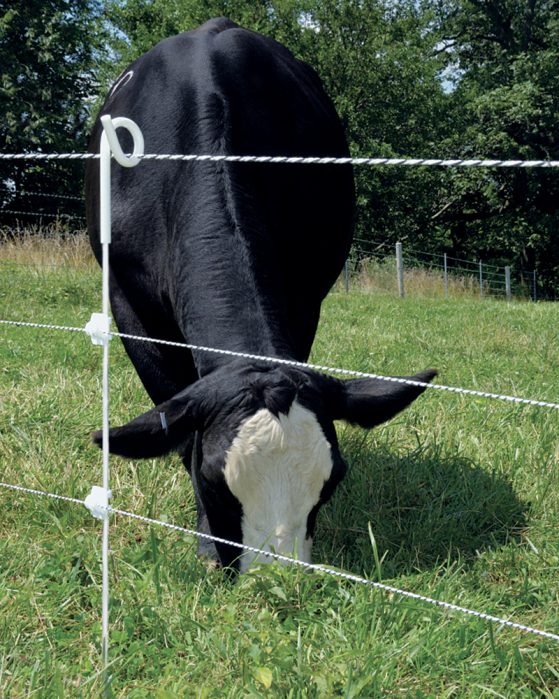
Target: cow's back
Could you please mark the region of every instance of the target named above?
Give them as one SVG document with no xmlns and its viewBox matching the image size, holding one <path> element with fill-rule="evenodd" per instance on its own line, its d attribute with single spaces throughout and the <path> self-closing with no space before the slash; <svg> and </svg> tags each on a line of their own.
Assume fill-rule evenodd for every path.
<svg viewBox="0 0 559 699">
<path fill-rule="evenodd" d="M 206 295 L 203 305 L 218 308 L 218 317 L 235 308 L 219 307 L 223 293 L 216 286 L 237 291 L 240 303 L 254 291 L 274 307 L 271 311 L 280 333 L 292 336 L 299 357 L 308 353 L 315 332 L 320 303 L 341 269 L 350 245 L 354 197 L 351 168 L 344 166 L 296 165 L 145 161 L 132 171 L 113 166 L 113 273 L 123 284 L 143 288 L 150 283 L 184 315 L 199 307 L 199 297 Z M 163 41 L 128 67 L 108 98 L 100 114 L 133 118 L 144 132 L 147 153 L 344 156 L 348 154 L 341 124 L 314 71 L 276 42 L 223 20 L 213 20 L 196 30 Z M 88 220 L 95 249 L 98 215 L 96 209 L 97 163 L 90 164 L 86 186 L 90 190 Z M 92 150 L 98 150 L 100 126 L 98 121 L 92 139 Z M 119 130 L 125 151 L 131 148 L 128 136 Z M 179 320 L 184 337 L 189 333 L 188 323 Z M 255 287 L 243 289 L 246 281 Z"/>
</svg>

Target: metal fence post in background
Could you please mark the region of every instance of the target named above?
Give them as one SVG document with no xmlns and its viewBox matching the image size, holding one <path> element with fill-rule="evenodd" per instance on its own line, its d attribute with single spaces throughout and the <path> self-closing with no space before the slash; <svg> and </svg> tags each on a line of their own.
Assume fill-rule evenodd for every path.
<svg viewBox="0 0 559 699">
<path fill-rule="evenodd" d="M 403 298 L 405 294 L 404 289 L 404 271 L 403 260 L 402 243 L 397 241 L 396 246 L 396 265 L 397 271 L 398 289 L 400 298 Z"/>
<path fill-rule="evenodd" d="M 535 303 L 537 300 L 537 283 L 536 270 L 533 270 L 533 285 L 532 283 L 533 289 L 532 299 Z"/>
<path fill-rule="evenodd" d="M 483 298 L 483 267 L 481 259 L 479 262 L 479 276 L 480 294 L 480 298 Z"/>
<path fill-rule="evenodd" d="M 507 301 L 510 301 L 512 297 L 511 290 L 511 270 L 510 266 L 505 266 L 504 271 L 505 269 L 505 285 L 506 297 Z"/>
<path fill-rule="evenodd" d="M 449 293 L 448 282 L 448 264 L 447 253 L 443 254 L 444 277 L 444 286 L 445 298 L 448 298 Z"/>
</svg>

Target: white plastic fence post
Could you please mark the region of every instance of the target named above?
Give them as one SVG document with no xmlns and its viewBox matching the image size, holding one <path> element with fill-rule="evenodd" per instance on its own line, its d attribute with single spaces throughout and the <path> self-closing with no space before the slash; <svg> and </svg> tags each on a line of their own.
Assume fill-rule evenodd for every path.
<svg viewBox="0 0 559 699">
<path fill-rule="evenodd" d="M 397 241 L 396 246 L 396 265 L 397 269 L 398 289 L 400 298 L 403 298 L 405 294 L 404 287 L 404 271 L 403 260 L 402 243 Z"/>
<path fill-rule="evenodd" d="M 505 281 L 506 301 L 510 301 L 512 297 L 511 288 L 511 270 L 510 266 L 505 266 Z"/>
<path fill-rule="evenodd" d="M 479 262 L 479 276 L 480 294 L 480 298 L 483 298 L 484 293 L 483 292 L 483 267 L 481 259 Z"/>
<path fill-rule="evenodd" d="M 111 494 L 109 487 L 110 483 L 109 472 L 109 344 L 110 336 L 107 334 L 110 328 L 109 303 L 109 246 L 111 242 L 111 153 L 119 164 L 125 167 L 135 167 L 139 162 L 144 150 L 144 139 L 139 127 L 129 119 L 121 117 L 113 119 L 107 114 L 101 117 L 103 129 L 100 148 L 100 236 L 102 247 L 102 314 L 95 314 L 97 323 L 92 319 L 92 324 L 97 327 L 96 338 L 92 333 L 92 341 L 103 346 L 103 393 L 102 408 L 103 412 L 102 431 L 103 471 L 103 486 L 97 494 L 104 503 L 105 508 L 108 507 Z M 109 520 L 107 509 L 103 518 L 102 555 L 102 655 L 105 674 L 104 691 L 107 696 L 110 692 L 109 686 L 110 678 L 108 673 L 109 653 L 109 585 L 108 568 L 109 546 Z M 132 136 L 134 144 L 132 156 L 124 155 L 115 132 L 118 127 L 126 128 Z"/>
<path fill-rule="evenodd" d="M 444 284 L 445 298 L 448 298 L 449 293 L 448 280 L 448 262 L 447 253 L 443 253 L 444 278 Z"/>
</svg>

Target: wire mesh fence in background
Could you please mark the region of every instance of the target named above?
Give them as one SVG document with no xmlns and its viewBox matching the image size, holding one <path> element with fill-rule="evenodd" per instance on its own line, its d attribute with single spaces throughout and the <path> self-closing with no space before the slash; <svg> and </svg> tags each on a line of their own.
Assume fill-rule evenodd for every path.
<svg viewBox="0 0 559 699">
<path fill-rule="evenodd" d="M 444 252 L 438 253 L 423 251 L 404 243 L 390 244 L 356 237 L 343 274 L 342 282 L 347 292 L 353 289 L 392 291 L 401 295 L 421 295 L 445 297 L 469 296 L 500 298 L 510 300 L 553 301 L 557 300 L 553 295 L 543 293 L 538 287 L 538 276 L 535 270 L 525 270 L 503 265 L 497 265 L 479 260 L 471 260 L 451 256 Z"/>
<path fill-rule="evenodd" d="M 0 182 L 0 226 L 8 226 L 20 228 L 32 225 L 46 225 L 58 222 L 78 226 L 85 226 L 84 206 L 82 197 L 45 191 L 15 189 Z"/>
</svg>

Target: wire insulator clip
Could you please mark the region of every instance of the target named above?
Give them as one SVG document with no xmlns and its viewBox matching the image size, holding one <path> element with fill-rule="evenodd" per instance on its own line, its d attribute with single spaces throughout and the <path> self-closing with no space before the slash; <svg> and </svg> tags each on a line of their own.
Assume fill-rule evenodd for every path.
<svg viewBox="0 0 559 699">
<path fill-rule="evenodd" d="M 102 313 L 93 313 L 85 327 L 85 331 L 90 337 L 94 345 L 100 345 L 102 346 L 109 342 L 111 338 L 110 331 L 111 317 Z"/>
<path fill-rule="evenodd" d="M 93 486 L 91 492 L 84 500 L 84 504 L 90 512 L 94 518 L 103 520 L 107 518 L 109 514 L 109 501 L 112 495 L 111 491 L 99 486 Z"/>
</svg>

